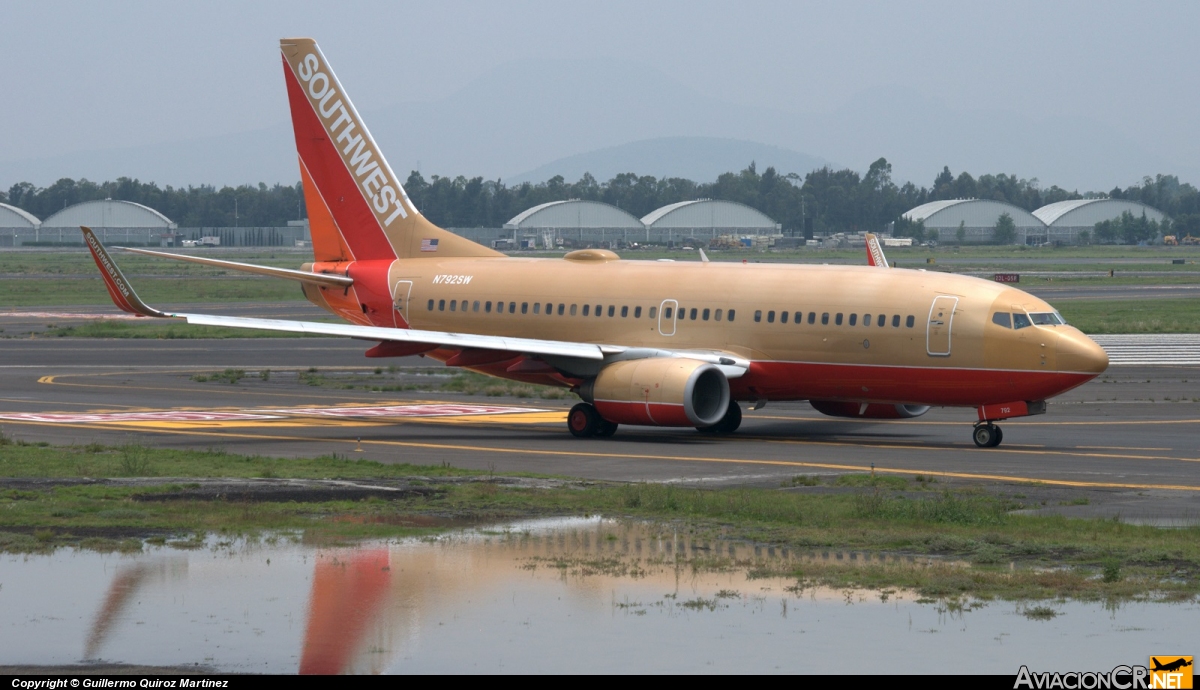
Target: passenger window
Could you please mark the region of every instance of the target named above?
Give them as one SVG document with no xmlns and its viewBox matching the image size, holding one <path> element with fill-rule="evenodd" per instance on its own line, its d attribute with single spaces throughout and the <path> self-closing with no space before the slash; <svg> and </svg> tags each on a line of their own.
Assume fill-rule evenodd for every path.
<svg viewBox="0 0 1200 690">
<path fill-rule="evenodd" d="M 602 305 L 595 305 L 594 311 L 594 315 L 597 317 L 601 317 L 603 308 Z"/>
<path fill-rule="evenodd" d="M 690 313 L 690 320 L 694 320 L 693 321 L 697 319 L 698 312 L 697 308 L 691 308 Z"/>
<path fill-rule="evenodd" d="M 462 300 L 461 305 L 461 311 L 466 312 L 468 309 L 468 300 Z"/>
<path fill-rule="evenodd" d="M 615 313 L 615 306 L 613 305 L 609 305 L 608 310 L 608 315 L 609 317 L 613 317 Z"/>
<path fill-rule="evenodd" d="M 828 325 L 829 323 L 829 313 L 822 313 L 821 320 L 821 324 L 824 325 Z"/>
<path fill-rule="evenodd" d="M 775 319 L 775 311 L 771 310 L 772 311 L 768 311 L 767 318 L 767 322 L 770 323 L 774 323 Z"/>
<path fill-rule="evenodd" d="M 730 309 L 727 314 L 727 321 L 732 322 L 735 320 L 736 310 Z"/>
<path fill-rule="evenodd" d="M 865 328 L 871 326 L 872 320 L 872 316 L 869 314 L 864 314 L 863 319 L 863 324 Z"/>
<path fill-rule="evenodd" d="M 788 323 L 788 319 L 789 313 L 786 311 L 782 311 L 780 314 L 780 322 L 784 324 Z"/>
<path fill-rule="evenodd" d="M 642 311 L 642 307 L 640 306 L 636 306 L 634 312 L 634 318 L 641 318 Z"/>
<path fill-rule="evenodd" d="M 854 327 L 857 323 L 857 314 L 851 313 L 849 316 L 849 325 Z"/>
<path fill-rule="evenodd" d="M 566 306 L 564 303 L 560 303 L 558 306 L 557 310 L 557 314 L 561 316 L 562 315 L 564 315 L 565 307 Z"/>
<path fill-rule="evenodd" d="M 528 312 L 528 303 L 522 303 L 521 306 L 521 313 L 523 314 L 527 314 Z"/>
<path fill-rule="evenodd" d="M 628 314 L 629 310 L 628 306 L 622 306 L 621 311 L 621 317 L 624 318 L 628 317 Z"/>
<path fill-rule="evenodd" d="M 1012 317 L 1010 313 L 1000 312 L 993 313 L 992 322 L 995 324 L 1007 328 L 1012 328 Z"/>
<path fill-rule="evenodd" d="M 449 305 L 450 307 L 450 311 L 452 312 L 456 311 L 456 309 L 457 301 L 453 300 L 451 300 Z"/>
<path fill-rule="evenodd" d="M 571 306 L 570 304 L 569 315 L 574 317 L 577 313 L 577 306 L 576 304 L 572 304 Z M 585 307 L 586 309 L 586 304 Z"/>
<path fill-rule="evenodd" d="M 673 307 L 665 307 L 663 313 L 665 319 L 671 319 L 673 315 Z"/>
<path fill-rule="evenodd" d="M 516 313 L 516 303 L 514 302 L 510 302 L 509 305 L 509 313 L 512 314 Z"/>
<path fill-rule="evenodd" d="M 1022 313 L 1015 313 L 1013 316 L 1013 324 L 1015 329 L 1020 329 L 1031 326 L 1032 324 L 1028 316 Z"/>
<path fill-rule="evenodd" d="M 438 305 L 438 310 L 440 311 L 444 311 L 445 309 L 445 300 L 443 299 L 444 300 L 439 300 Z"/>
<path fill-rule="evenodd" d="M 898 315 L 893 315 L 892 322 L 892 326 L 897 329 L 900 325 L 900 316 Z"/>
<path fill-rule="evenodd" d="M 718 322 L 722 320 L 722 314 L 723 310 L 721 309 L 716 309 L 714 315 L 714 319 Z"/>
<path fill-rule="evenodd" d="M 533 308 L 533 313 L 536 314 L 540 314 L 541 304 L 539 303 L 534 303 Z M 524 304 L 523 307 L 523 313 L 525 313 L 524 308 Z"/>
<path fill-rule="evenodd" d="M 426 308 L 430 311 L 434 311 L 434 305 L 435 301 L 431 298 L 428 302 L 428 307 Z"/>
<path fill-rule="evenodd" d="M 587 316 L 589 316 L 590 305 L 584 304 L 582 310 L 582 315 L 586 317 Z"/>
<path fill-rule="evenodd" d="M 648 318 L 652 319 L 656 318 L 657 308 L 652 306 L 649 310 L 648 314 Z"/>
<path fill-rule="evenodd" d="M 485 313 L 491 313 L 492 309 L 492 302 L 490 301 L 486 301 L 485 304 Z"/>
<path fill-rule="evenodd" d="M 545 306 L 545 314 L 548 315 L 552 315 L 553 311 L 553 306 L 555 306 L 551 303 L 547 303 Z"/>
<path fill-rule="evenodd" d="M 710 316 L 710 309 L 706 308 L 704 308 L 701 315 L 702 320 L 707 321 L 709 320 Z"/>
<path fill-rule="evenodd" d="M 843 314 L 841 313 L 837 313 L 835 317 L 835 325 L 839 325 L 838 326 L 842 325 L 843 321 Z"/>
<path fill-rule="evenodd" d="M 754 316 L 754 321 L 757 322 L 761 322 L 762 316 L 762 311 L 760 310 L 756 310 Z"/>
<path fill-rule="evenodd" d="M 472 311 L 475 312 L 479 312 L 480 308 L 480 301 L 477 300 L 473 302 L 472 307 Z"/>
<path fill-rule="evenodd" d="M 814 312 L 809 312 L 808 315 L 807 319 L 807 323 L 811 325 L 815 323 L 816 313 Z"/>
<path fill-rule="evenodd" d="M 794 323 L 801 326 L 803 319 L 804 312 L 796 311 L 794 317 Z"/>
<path fill-rule="evenodd" d="M 906 327 L 911 328 L 914 326 L 915 320 L 915 316 L 909 315 L 906 319 Z"/>
<path fill-rule="evenodd" d="M 884 327 L 886 324 L 886 315 L 879 314 L 877 320 L 877 327 Z"/>
</svg>

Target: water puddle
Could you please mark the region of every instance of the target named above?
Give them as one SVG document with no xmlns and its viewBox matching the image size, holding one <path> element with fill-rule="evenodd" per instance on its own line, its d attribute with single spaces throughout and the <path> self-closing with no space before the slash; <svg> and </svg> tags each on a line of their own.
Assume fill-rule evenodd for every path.
<svg viewBox="0 0 1200 690">
<path fill-rule="evenodd" d="M 739 543 L 695 539 L 638 523 L 581 518 L 516 523 L 495 528 L 459 531 L 439 538 L 369 543 L 347 548 L 321 548 L 285 540 L 252 543 L 209 540 L 197 550 L 158 548 L 133 556 L 62 550 L 50 555 L 0 558 L 0 664 L 69 664 L 84 661 L 169 666 L 200 665 L 226 671 L 327 673 L 494 672 L 782 672 L 855 673 L 930 672 L 1014 673 L 1022 663 L 1038 669 L 1107 670 L 1120 663 L 1145 665 L 1148 655 L 1175 651 L 1196 619 L 1197 605 L 1052 603 L 1049 621 L 1030 618 L 1022 605 L 998 602 L 963 610 L 919 601 L 909 594 L 796 588 L 793 580 L 758 575 L 809 560 L 873 563 L 897 557 L 845 552 L 793 552 Z"/>
</svg>

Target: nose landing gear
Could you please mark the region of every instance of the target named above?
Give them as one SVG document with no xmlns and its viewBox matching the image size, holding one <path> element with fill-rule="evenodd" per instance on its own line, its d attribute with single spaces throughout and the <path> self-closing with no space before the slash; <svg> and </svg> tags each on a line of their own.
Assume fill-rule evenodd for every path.
<svg viewBox="0 0 1200 690">
<path fill-rule="evenodd" d="M 985 447 L 990 448 L 999 446 L 1003 438 L 1003 432 L 999 427 L 989 422 L 980 422 L 975 425 L 972 436 L 974 441 L 977 446 L 983 448 Z"/>
</svg>

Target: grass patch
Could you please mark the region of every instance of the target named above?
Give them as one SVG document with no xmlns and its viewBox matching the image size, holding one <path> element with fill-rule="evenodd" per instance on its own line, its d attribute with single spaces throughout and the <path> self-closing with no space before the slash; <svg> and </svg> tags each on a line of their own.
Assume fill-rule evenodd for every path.
<svg viewBox="0 0 1200 690">
<path fill-rule="evenodd" d="M 559 515 L 599 515 L 643 519 L 705 539 L 736 540 L 812 553 L 827 550 L 903 555 L 885 563 L 871 560 L 738 565 L 722 561 L 719 554 L 691 553 L 692 567 L 750 567 L 759 575 L 794 577 L 800 586 L 858 587 L 882 590 L 909 589 L 930 597 L 1126 599 L 1153 596 L 1188 600 L 1200 592 L 1200 529 L 1163 530 L 1104 519 L 1068 519 L 1061 516 L 1012 514 L 1021 504 L 977 490 L 961 489 L 939 491 L 870 481 L 870 475 L 850 476 L 835 493 L 743 488 L 712 490 L 665 485 L 550 482 L 531 489 L 492 472 L 471 472 L 443 466 L 391 465 L 343 457 L 269 458 L 232 454 L 220 450 L 192 451 L 125 446 L 38 447 L 7 438 L 0 446 L 0 477 L 14 478 L 0 481 L 0 552 L 45 551 L 65 545 L 111 550 L 135 550 L 144 538 L 181 546 L 198 543 L 198 534 L 301 533 L 306 540 L 348 541 L 429 533 L 432 519 L 479 523 Z M 260 501 L 188 498 L 137 500 L 149 491 L 183 496 L 202 485 L 189 477 L 262 477 L 391 480 L 416 488 L 395 499 Z M 160 484 L 22 483 L 20 478 L 117 477 L 167 476 Z M 610 570 L 626 565 L 597 562 L 586 567 Z M 932 563 L 910 561 L 905 555 L 940 558 Z"/>
<path fill-rule="evenodd" d="M 1080 300 L 1062 301 L 1056 305 L 1070 324 L 1089 334 L 1152 333 L 1200 333 L 1200 299 L 1178 299 L 1100 301 Z"/>
<path fill-rule="evenodd" d="M 315 337 L 304 334 L 254 329 L 243 329 L 198 325 L 190 325 L 177 320 L 152 320 L 132 322 L 106 319 L 65 326 L 47 326 L 47 335 L 58 337 L 148 339 L 203 339 Z"/>
</svg>

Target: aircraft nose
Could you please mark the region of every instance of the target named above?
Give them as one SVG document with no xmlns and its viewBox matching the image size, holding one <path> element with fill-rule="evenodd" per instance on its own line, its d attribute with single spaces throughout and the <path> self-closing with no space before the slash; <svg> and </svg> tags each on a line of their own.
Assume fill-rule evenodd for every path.
<svg viewBox="0 0 1200 690">
<path fill-rule="evenodd" d="M 1077 329 L 1059 327 L 1059 338 L 1057 348 L 1057 364 L 1060 371 L 1084 372 L 1098 374 L 1104 372 L 1109 364 L 1109 358 L 1104 349 Z"/>
</svg>

